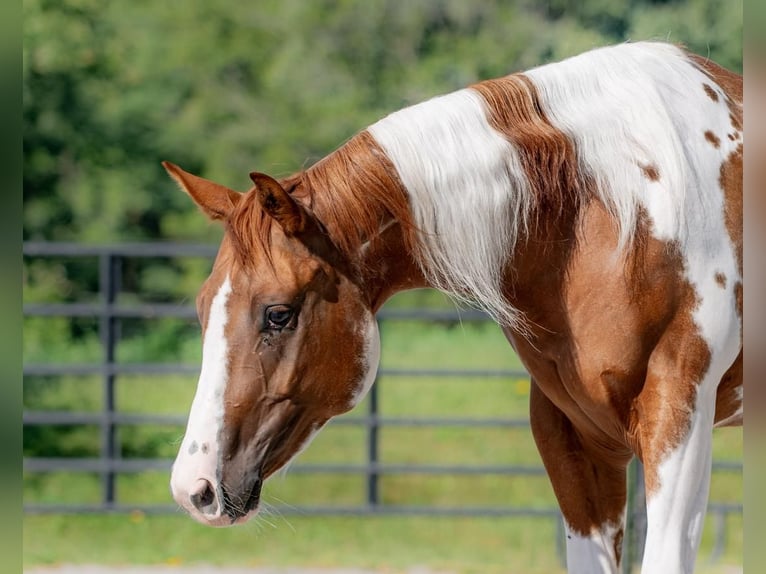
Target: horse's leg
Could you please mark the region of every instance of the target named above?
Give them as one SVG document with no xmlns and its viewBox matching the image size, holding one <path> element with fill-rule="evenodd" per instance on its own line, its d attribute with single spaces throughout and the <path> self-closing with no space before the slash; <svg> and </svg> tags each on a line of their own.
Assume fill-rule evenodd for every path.
<svg viewBox="0 0 766 574">
<path fill-rule="evenodd" d="M 647 535 L 642 570 L 643 574 L 672 574 L 692 572 L 701 536 L 709 492 L 712 456 L 712 429 L 714 420 L 717 382 L 721 372 L 711 369 L 696 386 L 687 380 L 659 374 L 650 367 L 645 388 L 637 402 L 638 438 L 645 470 L 647 497 Z"/>
<path fill-rule="evenodd" d="M 531 385 L 530 408 L 530 418 L 532 431 L 565 520 L 567 555 L 567 566 L 569 574 L 617 574 L 621 556 L 626 504 L 626 467 L 627 459 L 618 461 L 610 460 L 584 447 L 579 434 L 565 415 L 546 397 L 533 380 Z"/>
</svg>

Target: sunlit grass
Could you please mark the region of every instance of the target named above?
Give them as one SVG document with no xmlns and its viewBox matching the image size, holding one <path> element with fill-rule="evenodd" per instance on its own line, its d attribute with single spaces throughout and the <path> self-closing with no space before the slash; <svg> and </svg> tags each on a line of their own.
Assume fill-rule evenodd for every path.
<svg viewBox="0 0 766 574">
<path fill-rule="evenodd" d="M 260 520 L 235 529 L 211 529 L 198 525 L 185 516 L 149 516 L 135 514 L 112 516 L 30 516 L 25 519 L 25 565 L 86 562 L 117 565 L 143 563 L 179 566 L 185 564 L 234 564 L 250 567 L 265 565 L 282 567 L 305 566 L 316 568 L 359 567 L 394 573 L 420 566 L 451 572 L 499 574 L 510 572 L 552 574 L 562 571 L 552 541 L 556 534 L 556 524 L 552 518 L 531 519 L 394 517 L 314 517 L 267 515 Z"/>
<path fill-rule="evenodd" d="M 101 489 L 100 476 L 94 473 L 84 472 L 59 472 L 33 473 L 24 473 L 24 499 L 26 503 L 59 504 L 79 504 L 98 503 L 101 499 Z"/>
</svg>

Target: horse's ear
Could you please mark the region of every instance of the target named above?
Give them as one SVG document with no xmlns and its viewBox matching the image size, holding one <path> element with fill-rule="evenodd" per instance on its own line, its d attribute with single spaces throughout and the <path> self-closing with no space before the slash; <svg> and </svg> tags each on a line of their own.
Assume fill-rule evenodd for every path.
<svg viewBox="0 0 766 574">
<path fill-rule="evenodd" d="M 308 216 L 305 211 L 276 180 L 265 174 L 257 172 L 251 172 L 250 177 L 254 184 L 256 196 L 265 212 L 278 222 L 287 236 L 295 236 L 305 229 Z"/>
<path fill-rule="evenodd" d="M 168 173 L 208 217 L 214 220 L 227 219 L 242 196 L 241 194 L 224 186 L 194 175 L 167 161 L 163 161 L 162 165 Z"/>
</svg>

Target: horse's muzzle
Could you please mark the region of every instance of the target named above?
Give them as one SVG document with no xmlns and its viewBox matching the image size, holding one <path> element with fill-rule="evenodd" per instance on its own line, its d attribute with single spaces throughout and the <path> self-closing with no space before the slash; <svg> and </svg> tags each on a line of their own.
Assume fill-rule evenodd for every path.
<svg viewBox="0 0 766 574">
<path fill-rule="evenodd" d="M 223 513 L 228 516 L 233 524 L 240 518 L 246 517 L 257 509 L 260 498 L 261 490 L 263 482 L 261 478 L 261 474 L 259 470 L 255 470 L 246 474 L 243 478 L 241 485 L 238 489 L 233 489 L 223 482 L 221 490 L 223 505 Z"/>
<path fill-rule="evenodd" d="M 171 490 L 175 501 L 197 521 L 205 525 L 223 527 L 245 522 L 257 512 L 263 482 L 260 469 L 248 470 L 236 480 L 227 479 L 225 475 L 223 481 L 216 480 L 210 475 L 215 473 L 197 473 L 192 469 L 182 466 L 174 466 L 171 481 Z"/>
</svg>

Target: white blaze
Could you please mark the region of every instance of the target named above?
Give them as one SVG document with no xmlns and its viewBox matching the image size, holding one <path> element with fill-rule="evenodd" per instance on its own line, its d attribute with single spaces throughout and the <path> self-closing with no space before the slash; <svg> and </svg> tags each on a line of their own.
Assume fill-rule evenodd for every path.
<svg viewBox="0 0 766 574">
<path fill-rule="evenodd" d="M 225 335 L 225 327 L 228 319 L 226 304 L 231 291 L 230 278 L 227 276 L 211 303 L 207 328 L 204 336 L 202 366 L 196 393 L 191 408 L 185 435 L 173 468 L 171 479 L 171 488 L 177 501 L 184 506 L 189 505 L 188 494 L 199 478 L 207 480 L 217 489 L 218 485 L 217 471 L 219 454 L 218 436 L 223 422 L 223 397 L 227 382 L 227 365 L 228 345 Z"/>
</svg>

